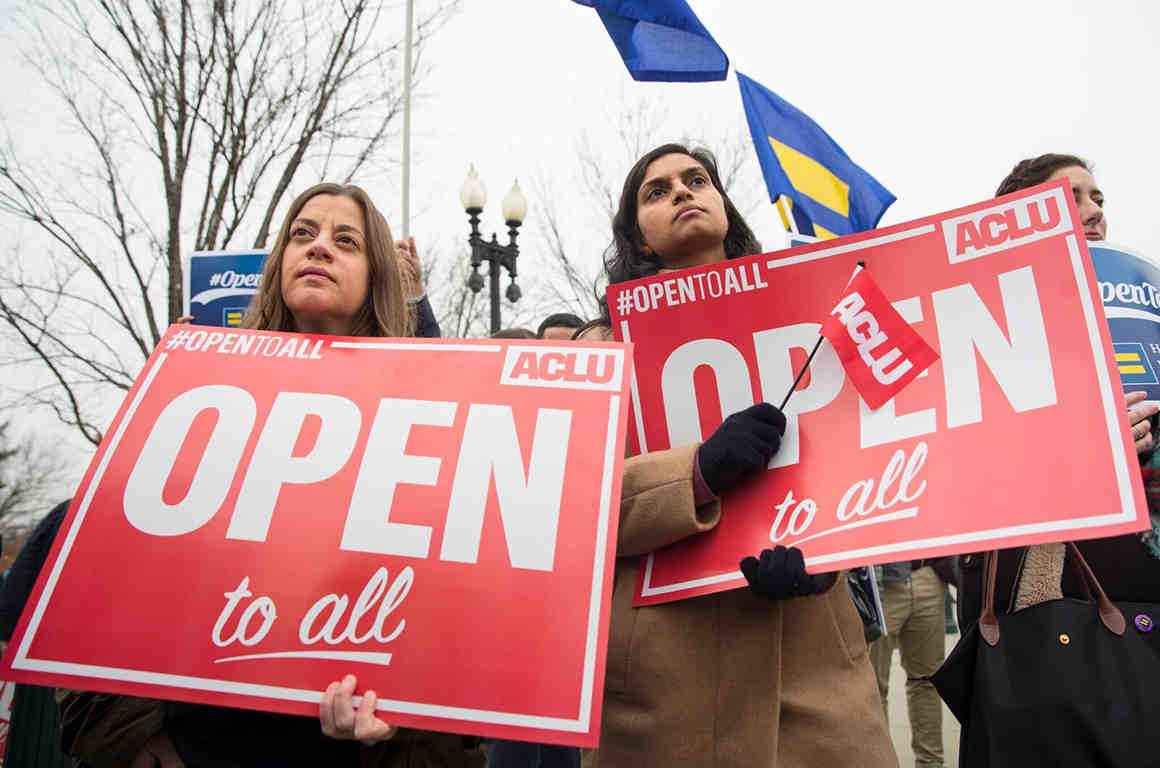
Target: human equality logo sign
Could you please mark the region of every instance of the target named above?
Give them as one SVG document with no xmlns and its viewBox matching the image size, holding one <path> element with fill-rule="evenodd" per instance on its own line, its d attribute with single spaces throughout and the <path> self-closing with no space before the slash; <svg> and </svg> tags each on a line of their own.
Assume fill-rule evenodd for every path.
<svg viewBox="0 0 1160 768">
<path fill-rule="evenodd" d="M 630 351 L 622 344 L 361 339 L 172 326 L 123 404 L 78 491 L 6 657 L 4 670 L 16 681 L 317 716 L 322 690 L 349 672 L 379 694 L 380 717 L 394 724 L 461 733 L 590 746 L 597 741 L 616 534 Z"/>
<path fill-rule="evenodd" d="M 880 408 L 860 398 L 828 341 L 823 343 L 785 408 L 787 425 L 780 449 L 765 472 L 725 496 L 719 525 L 642 557 L 636 604 L 669 601 L 742 586 L 739 559 L 777 544 L 799 546 L 814 571 L 1042 542 L 1107 536 L 1144 528 L 1147 515 L 1111 345 L 1091 264 L 1069 189 L 1060 182 L 966 208 L 847 238 L 617 285 L 608 294 L 616 338 L 635 343 L 630 450 L 643 453 L 694 443 L 711 434 L 725 416 L 761 400 L 780 404 L 860 260 L 899 313 L 941 358 Z"/>
</svg>

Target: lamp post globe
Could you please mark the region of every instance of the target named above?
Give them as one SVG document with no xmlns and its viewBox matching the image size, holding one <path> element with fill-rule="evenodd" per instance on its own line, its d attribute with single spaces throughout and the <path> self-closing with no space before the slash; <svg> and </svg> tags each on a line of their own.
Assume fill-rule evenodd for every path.
<svg viewBox="0 0 1160 768">
<path fill-rule="evenodd" d="M 504 221 L 510 226 L 520 226 L 526 216 L 528 204 L 526 198 L 516 180 L 510 190 L 505 196 L 501 204 Z"/>
<path fill-rule="evenodd" d="M 526 216 L 528 207 L 527 199 L 516 181 L 501 202 L 501 212 L 508 228 L 509 242 L 502 245 L 494 233 L 489 240 L 484 238 L 479 229 L 480 216 L 487 199 L 486 187 L 472 163 L 460 191 L 460 201 L 468 215 L 471 228 L 468 240 L 471 250 L 472 273 L 467 280 L 467 287 L 475 293 L 480 293 L 486 283 L 479 269 L 486 261 L 488 265 L 488 280 L 490 307 L 490 332 L 494 334 L 500 330 L 500 299 L 499 280 L 503 269 L 508 272 L 511 280 L 504 294 L 510 302 L 515 303 L 521 298 L 522 292 L 516 283 L 519 248 L 517 243 L 518 231 Z"/>
<path fill-rule="evenodd" d="M 460 191 L 460 200 L 466 212 L 481 211 L 486 204 L 487 196 L 486 187 L 480 178 L 473 164 L 471 164 L 467 175 Z"/>
</svg>

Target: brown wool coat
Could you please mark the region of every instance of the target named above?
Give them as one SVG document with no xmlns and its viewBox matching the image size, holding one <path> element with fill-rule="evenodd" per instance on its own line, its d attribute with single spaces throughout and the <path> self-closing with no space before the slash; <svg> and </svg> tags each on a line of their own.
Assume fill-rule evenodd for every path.
<svg viewBox="0 0 1160 768">
<path fill-rule="evenodd" d="M 679 766 L 694 768 L 833 768 L 894 768 L 898 763 L 887 728 L 860 621 L 842 577 L 826 594 L 773 602 L 741 589 L 634 610 L 632 603 L 640 555 L 713 528 L 722 516 L 719 503 L 694 506 L 693 473 L 696 445 L 627 458 L 624 471 L 600 746 L 583 757 L 586 768 L 641 768 Z M 594 329 L 587 338 L 607 338 L 607 329 Z"/>
</svg>

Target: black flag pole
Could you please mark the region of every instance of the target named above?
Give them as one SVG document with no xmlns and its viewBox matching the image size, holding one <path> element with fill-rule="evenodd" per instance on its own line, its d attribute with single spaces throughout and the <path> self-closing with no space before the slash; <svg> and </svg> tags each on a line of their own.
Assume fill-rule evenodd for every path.
<svg viewBox="0 0 1160 768">
<path fill-rule="evenodd" d="M 819 337 L 802 367 L 798 373 L 780 405 L 778 410 L 784 410 L 785 406 L 808 369 L 818 350 L 824 338 L 819 333 Z M 865 268 L 865 261 L 859 260 L 856 265 L 860 268 Z"/>
<path fill-rule="evenodd" d="M 778 409 L 782 411 L 808 369 L 811 362 L 819 348 L 824 338 L 820 335 L 808 357 L 785 396 Z"/>
</svg>

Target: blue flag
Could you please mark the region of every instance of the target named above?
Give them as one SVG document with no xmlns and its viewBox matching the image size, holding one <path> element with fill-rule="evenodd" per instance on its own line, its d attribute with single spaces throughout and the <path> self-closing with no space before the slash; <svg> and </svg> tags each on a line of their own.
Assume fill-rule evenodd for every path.
<svg viewBox="0 0 1160 768">
<path fill-rule="evenodd" d="M 725 80 L 728 70 L 728 58 L 684 0 L 573 0 L 578 3 L 596 9 L 633 79 L 639 81 L 661 81 L 694 82 Z"/>
<path fill-rule="evenodd" d="M 874 228 L 895 197 L 876 180 L 851 160 L 837 143 L 809 117 L 765 87 L 738 72 L 737 76 L 748 123 L 771 200 L 776 203 L 780 195 L 788 198 L 798 231 L 821 239 L 842 236 Z"/>
</svg>

